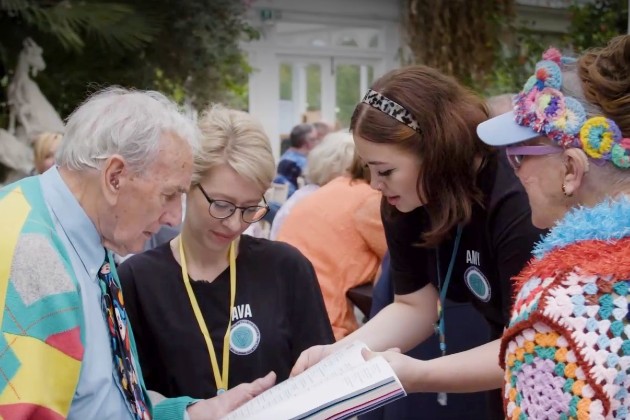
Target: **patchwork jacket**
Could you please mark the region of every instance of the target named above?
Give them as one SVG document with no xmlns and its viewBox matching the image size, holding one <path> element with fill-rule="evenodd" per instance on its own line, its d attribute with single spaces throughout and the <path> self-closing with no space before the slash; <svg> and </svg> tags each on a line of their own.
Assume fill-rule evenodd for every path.
<svg viewBox="0 0 630 420">
<path fill-rule="evenodd" d="M 508 330 L 504 334 L 499 361 L 505 370 L 504 402 L 507 419 L 543 418 L 556 419 L 629 419 L 630 356 L 630 199 L 624 195 L 617 199 L 605 201 L 594 207 L 574 209 L 565 216 L 535 248 L 533 259 L 517 278 L 517 293 Z"/>
<path fill-rule="evenodd" d="M 42 193 L 38 177 L 30 177 L 0 189 L 0 418 L 15 419 L 62 419 L 67 417 L 78 385 L 85 345 L 84 338 L 83 302 L 69 256 L 56 230 Z M 151 408 L 154 419 L 184 419 L 186 406 L 195 401 L 187 397 L 165 400 Z M 132 353 L 137 361 L 137 351 L 129 325 Z M 140 373 L 139 379 L 146 396 L 146 390 Z"/>
</svg>

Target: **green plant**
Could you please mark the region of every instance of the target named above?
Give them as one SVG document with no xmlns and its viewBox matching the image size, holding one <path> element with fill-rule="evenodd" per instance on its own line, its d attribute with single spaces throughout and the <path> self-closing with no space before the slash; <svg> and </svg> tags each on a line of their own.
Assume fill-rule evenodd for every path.
<svg viewBox="0 0 630 420">
<path fill-rule="evenodd" d="M 478 89 L 483 89 L 488 83 L 487 77 L 492 71 L 497 59 L 497 51 L 501 46 L 500 39 L 509 28 L 514 12 L 514 0 L 452 0 L 448 1 L 434 0 L 406 0 L 405 5 L 405 32 L 414 57 L 414 62 L 429 65 L 455 77 L 465 84 Z"/>
<path fill-rule="evenodd" d="M 243 19 L 248 3 L 237 0 L 146 0 L 0 0 L 0 79 L 11 76 L 24 38 L 31 37 L 43 48 L 47 69 L 38 75 L 36 80 L 44 94 L 64 118 L 90 93 L 104 86 L 117 85 L 136 88 L 161 90 L 179 102 L 187 101 L 200 108 L 211 102 L 224 102 L 231 106 L 246 108 L 247 95 L 246 86 L 248 75 L 251 69 L 239 47 L 241 40 L 255 39 L 259 34 Z M 6 112 L 6 101 L 0 97 L 0 122 Z"/>
<path fill-rule="evenodd" d="M 571 18 L 571 22 L 567 36 L 567 40 L 577 52 L 593 47 L 603 46 L 612 38 L 618 35 L 627 33 L 628 29 L 628 2 L 625 0 L 596 0 L 592 2 L 584 4 L 575 2 L 570 6 Z"/>
</svg>

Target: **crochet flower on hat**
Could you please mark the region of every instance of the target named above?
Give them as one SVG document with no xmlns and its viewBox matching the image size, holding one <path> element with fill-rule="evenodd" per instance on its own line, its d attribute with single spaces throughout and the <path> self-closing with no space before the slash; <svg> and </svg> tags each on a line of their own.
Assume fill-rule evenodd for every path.
<svg viewBox="0 0 630 420">
<path fill-rule="evenodd" d="M 536 132 L 549 138 L 559 145 L 565 148 L 581 148 L 591 158 L 611 161 L 618 168 L 630 168 L 630 139 L 623 137 L 617 124 L 611 119 L 601 116 L 593 117 L 588 119 L 583 106 L 577 99 L 564 95 L 560 90 L 562 86 L 562 72 L 560 66 L 566 60 L 556 48 L 551 48 L 543 54 L 543 60 L 537 63 L 534 73 L 525 84 L 522 91 L 516 97 L 514 110 L 515 120 L 518 125 L 529 127 Z"/>
</svg>

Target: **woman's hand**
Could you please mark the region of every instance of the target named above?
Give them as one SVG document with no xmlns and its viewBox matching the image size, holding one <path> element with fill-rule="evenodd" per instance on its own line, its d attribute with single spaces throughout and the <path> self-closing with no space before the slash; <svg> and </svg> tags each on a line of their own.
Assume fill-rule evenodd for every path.
<svg viewBox="0 0 630 420">
<path fill-rule="evenodd" d="M 292 370 L 290 374 L 291 377 L 296 376 L 320 361 L 333 352 L 333 345 L 317 345 L 311 347 L 307 349 L 302 352 L 294 365 Z"/>
<path fill-rule="evenodd" d="M 365 349 L 361 352 L 366 361 L 378 356 L 382 356 L 389 364 L 401 383 L 406 392 L 413 393 L 419 378 L 419 368 L 422 361 L 412 358 L 401 353 L 400 349 L 396 348 L 393 348 L 383 352 L 373 352 Z"/>
</svg>

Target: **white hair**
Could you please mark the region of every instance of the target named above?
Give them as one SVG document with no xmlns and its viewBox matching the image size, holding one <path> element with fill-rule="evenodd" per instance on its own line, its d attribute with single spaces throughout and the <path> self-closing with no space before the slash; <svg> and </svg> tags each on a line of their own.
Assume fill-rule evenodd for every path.
<svg viewBox="0 0 630 420">
<path fill-rule="evenodd" d="M 98 169 L 104 160 L 115 154 L 121 155 L 135 172 L 141 172 L 154 161 L 159 150 L 160 142 L 163 134 L 170 133 L 187 141 L 195 155 L 199 147 L 199 134 L 195 123 L 181 113 L 176 104 L 159 92 L 132 90 L 111 86 L 92 95 L 69 116 L 64 136 L 56 155 L 56 164 L 73 170 Z"/>
<path fill-rule="evenodd" d="M 344 131 L 339 131 L 327 135 L 320 144 L 315 147 L 309 154 L 307 159 L 306 178 L 310 183 L 322 186 L 339 176 L 347 174 L 351 165 L 353 160 L 355 147 L 352 135 L 348 132 Z"/>
</svg>

